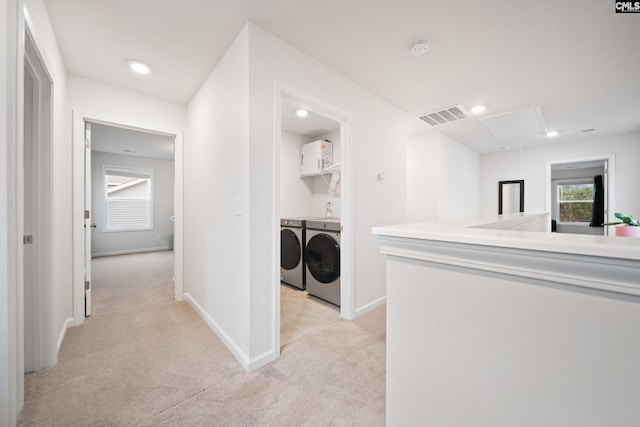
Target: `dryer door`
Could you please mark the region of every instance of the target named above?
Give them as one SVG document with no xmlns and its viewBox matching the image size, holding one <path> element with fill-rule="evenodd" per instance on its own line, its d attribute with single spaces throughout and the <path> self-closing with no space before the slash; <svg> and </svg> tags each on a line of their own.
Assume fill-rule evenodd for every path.
<svg viewBox="0 0 640 427">
<path fill-rule="evenodd" d="M 286 270 L 294 269 L 302 260 L 302 251 L 301 242 L 293 231 L 289 229 L 281 229 L 281 267 Z"/>
<path fill-rule="evenodd" d="M 311 275 L 320 283 L 332 283 L 340 277 L 340 249 L 338 243 L 329 234 L 317 234 L 308 240 L 306 248 L 307 266 Z"/>
</svg>

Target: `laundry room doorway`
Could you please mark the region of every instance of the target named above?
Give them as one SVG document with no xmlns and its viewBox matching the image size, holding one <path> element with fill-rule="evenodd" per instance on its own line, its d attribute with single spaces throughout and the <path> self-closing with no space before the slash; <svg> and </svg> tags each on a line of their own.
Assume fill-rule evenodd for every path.
<svg viewBox="0 0 640 427">
<path fill-rule="evenodd" d="M 277 89 L 275 135 L 277 147 L 276 166 L 276 216 L 280 221 L 274 231 L 279 248 L 274 285 L 274 340 L 278 354 L 290 342 L 341 318 L 350 320 L 354 318 L 353 273 L 353 199 L 351 171 L 352 151 L 351 123 L 349 114 L 316 98 L 290 88 L 280 87 Z"/>
<path fill-rule="evenodd" d="M 183 179 L 182 156 L 182 134 L 168 130 L 73 112 L 74 188 L 74 324 L 79 324 L 93 312 L 91 266 L 93 257 L 122 255 L 156 251 L 173 251 L 174 265 L 174 299 L 181 300 L 183 295 L 182 284 L 182 185 Z"/>
</svg>

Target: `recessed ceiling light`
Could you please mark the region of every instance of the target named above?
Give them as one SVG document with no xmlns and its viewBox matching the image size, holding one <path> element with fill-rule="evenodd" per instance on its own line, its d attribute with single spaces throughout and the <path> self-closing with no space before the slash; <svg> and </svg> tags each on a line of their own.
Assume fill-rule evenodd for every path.
<svg viewBox="0 0 640 427">
<path fill-rule="evenodd" d="M 308 116 L 308 111 L 304 109 L 300 109 L 296 110 L 296 115 L 301 118 L 304 117 Z"/>
<path fill-rule="evenodd" d="M 139 61 L 131 60 L 126 62 L 130 68 L 130 69 L 139 74 L 143 74 L 144 75 L 148 74 L 152 71 L 151 70 L 150 66 Z"/>
<path fill-rule="evenodd" d="M 483 105 L 477 105 L 471 108 L 471 113 L 475 114 L 479 114 L 485 111 L 486 107 Z"/>
<path fill-rule="evenodd" d="M 550 138 L 556 137 L 559 133 L 558 131 L 550 131 L 546 133 L 546 136 Z"/>
<path fill-rule="evenodd" d="M 430 41 L 425 39 L 417 39 L 412 42 L 410 46 L 410 51 L 412 55 L 417 57 L 418 56 L 425 54 L 428 50 L 430 46 Z"/>
</svg>

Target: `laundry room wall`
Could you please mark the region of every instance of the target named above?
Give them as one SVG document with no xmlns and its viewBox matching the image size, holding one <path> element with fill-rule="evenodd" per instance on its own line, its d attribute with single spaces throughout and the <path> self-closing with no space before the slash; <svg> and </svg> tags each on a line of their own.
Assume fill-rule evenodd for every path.
<svg viewBox="0 0 640 427">
<path fill-rule="evenodd" d="M 300 146 L 312 140 L 309 137 L 290 132 L 283 131 L 281 138 L 280 163 L 280 214 L 282 218 L 289 217 L 306 217 L 311 216 L 311 208 L 313 185 L 313 181 L 310 177 L 306 178 L 300 178 Z"/>
<path fill-rule="evenodd" d="M 316 137 L 310 137 L 286 131 L 282 132 L 280 152 L 280 207 L 281 217 L 325 217 L 326 202 L 330 202 L 334 217 L 339 218 L 341 214 L 340 181 L 337 185 L 335 193 L 329 196 L 328 192 L 331 175 L 306 177 L 300 177 L 300 146 L 306 143 L 318 140 L 330 140 L 333 144 L 333 158 L 334 164 L 340 161 L 341 157 L 340 129 L 327 134 Z"/>
<path fill-rule="evenodd" d="M 311 178 L 313 183 L 312 189 L 311 206 L 311 216 L 318 217 L 316 216 L 325 217 L 326 203 L 330 202 L 333 217 L 337 218 L 341 218 L 341 207 L 342 209 L 341 198 L 340 181 L 338 181 L 334 194 L 329 194 L 329 184 L 332 177 L 330 173 L 323 176 L 318 176 Z M 327 140 L 333 142 L 333 164 L 341 163 L 341 153 L 342 145 L 340 139 L 340 129 L 315 138 L 315 140 Z"/>
<path fill-rule="evenodd" d="M 165 160 L 135 156 L 131 156 L 98 152 L 92 152 L 92 203 L 93 219 L 97 226 L 92 233 L 92 253 L 93 257 L 121 254 L 173 249 L 173 223 L 168 219 L 173 215 L 174 199 L 174 162 L 170 160 Z M 104 207 L 102 165 L 117 166 L 126 166 L 153 170 L 153 183 L 154 225 L 153 230 L 117 232 L 104 232 Z"/>
</svg>

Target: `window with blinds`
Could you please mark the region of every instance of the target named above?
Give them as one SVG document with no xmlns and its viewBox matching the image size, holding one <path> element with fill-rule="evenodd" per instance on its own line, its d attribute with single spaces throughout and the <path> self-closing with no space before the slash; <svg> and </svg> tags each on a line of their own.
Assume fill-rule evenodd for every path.
<svg viewBox="0 0 640 427">
<path fill-rule="evenodd" d="M 104 199 L 103 230 L 107 232 L 153 230 L 153 199 L 152 195 L 153 177 L 153 170 L 127 167 L 102 165 Z"/>
</svg>

